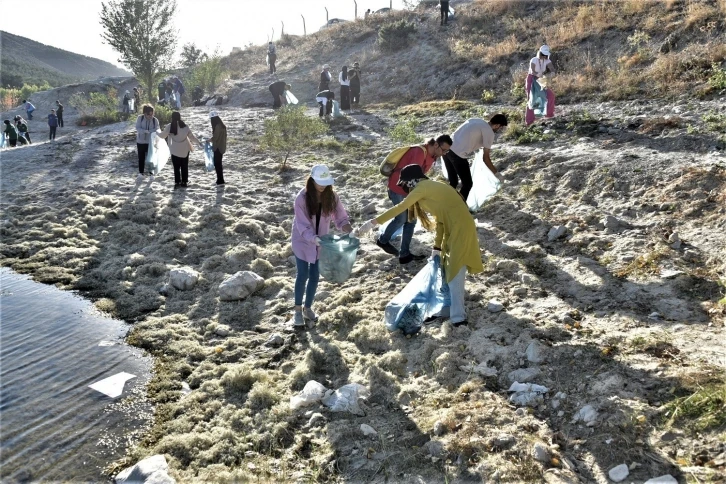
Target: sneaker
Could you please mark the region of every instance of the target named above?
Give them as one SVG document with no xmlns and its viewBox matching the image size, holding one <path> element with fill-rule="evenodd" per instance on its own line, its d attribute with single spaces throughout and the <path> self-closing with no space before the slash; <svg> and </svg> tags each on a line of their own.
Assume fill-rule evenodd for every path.
<svg viewBox="0 0 726 484">
<path fill-rule="evenodd" d="M 314 322 L 318 321 L 318 317 L 315 313 L 311 308 L 304 307 L 302 312 L 304 318 Z"/>
<path fill-rule="evenodd" d="M 151 181 L 149 182 L 154 182 L 155 178 L 154 175 L 150 175 L 149 180 Z"/>
<path fill-rule="evenodd" d="M 138 180 L 136 181 L 141 180 L 143 179 L 143 175 L 142 173 L 138 173 L 136 179 Z"/>
<path fill-rule="evenodd" d="M 427 256 L 423 255 L 407 254 L 407 255 L 399 258 L 399 262 L 404 265 L 409 263 L 413 261 L 421 261 L 427 259 Z"/>
<path fill-rule="evenodd" d="M 387 253 L 393 255 L 398 256 L 399 252 L 390 242 L 386 243 L 381 243 L 380 239 L 376 239 L 376 244 Z"/>
<path fill-rule="evenodd" d="M 462 320 L 464 321 L 455 322 L 451 322 L 451 325 L 454 327 L 466 326 L 468 325 L 468 321 L 466 320 Z"/>
<path fill-rule="evenodd" d="M 303 327 L 306 325 L 305 324 L 302 311 L 297 311 L 297 309 L 294 313 L 293 324 L 294 327 Z"/>
</svg>

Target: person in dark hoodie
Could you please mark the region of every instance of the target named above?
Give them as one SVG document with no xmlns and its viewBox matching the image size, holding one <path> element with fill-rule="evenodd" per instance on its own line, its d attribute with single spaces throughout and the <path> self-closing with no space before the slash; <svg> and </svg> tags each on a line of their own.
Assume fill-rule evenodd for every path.
<svg viewBox="0 0 726 484">
<path fill-rule="evenodd" d="M 353 68 L 348 71 L 349 76 L 350 80 L 350 90 L 351 102 L 352 106 L 357 108 L 359 104 L 360 100 L 360 88 L 361 74 L 359 65 L 358 61 L 353 64 Z"/>
<path fill-rule="evenodd" d="M 274 83 L 269 86 L 269 89 L 273 97 L 273 109 L 279 108 L 283 105 L 287 104 L 287 101 L 285 97 L 285 91 L 290 90 L 291 86 L 282 80 Z"/>
<path fill-rule="evenodd" d="M 56 102 L 57 107 L 56 112 L 56 114 L 58 119 L 58 123 L 59 127 L 63 128 L 64 127 L 63 114 L 64 107 L 63 106 L 58 99 Z"/>
<path fill-rule="evenodd" d="M 323 65 L 323 70 L 320 75 L 320 80 L 318 88 L 318 91 L 326 91 L 330 89 L 330 85 L 331 75 L 329 71 L 330 68 L 328 64 Z"/>
<path fill-rule="evenodd" d="M 322 117 L 325 115 L 330 115 L 332 112 L 332 108 L 333 104 L 332 101 L 335 97 L 333 92 L 329 90 L 325 90 L 320 92 L 316 96 L 316 101 L 320 107 L 319 116 Z"/>
<path fill-rule="evenodd" d="M 58 120 L 54 110 L 52 110 L 48 116 L 48 124 L 50 129 L 49 136 L 49 141 L 54 141 L 56 136 L 56 131 L 58 124 Z"/>
<path fill-rule="evenodd" d="M 11 123 L 9 119 L 4 120 L 5 125 L 3 133 L 3 136 L 8 135 L 8 142 L 11 147 L 17 147 L 18 133 L 15 126 Z"/>
<path fill-rule="evenodd" d="M 269 42 L 268 47 L 267 58 L 269 66 L 269 70 L 270 74 L 274 74 L 276 71 L 276 65 L 275 67 L 276 59 L 276 48 L 273 42 Z"/>
<path fill-rule="evenodd" d="M 223 174 L 222 158 L 226 150 L 227 136 L 226 126 L 224 124 L 216 111 L 212 111 L 210 114 L 211 127 L 213 132 L 211 140 L 215 171 L 217 176 L 216 185 L 225 185 Z"/>
<path fill-rule="evenodd" d="M 23 137 L 27 140 L 27 144 L 32 144 L 30 137 L 27 122 L 19 115 L 14 118 L 16 128 L 18 132 L 19 137 L 23 138 Z"/>
</svg>

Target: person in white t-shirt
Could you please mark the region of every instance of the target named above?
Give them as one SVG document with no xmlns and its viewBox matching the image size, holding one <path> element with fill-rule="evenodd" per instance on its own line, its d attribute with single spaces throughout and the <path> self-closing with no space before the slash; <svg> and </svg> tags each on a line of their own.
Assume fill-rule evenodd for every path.
<svg viewBox="0 0 726 484">
<path fill-rule="evenodd" d="M 530 94 L 535 86 L 535 81 L 549 74 L 556 74 L 553 65 L 549 58 L 550 54 L 550 48 L 546 45 L 542 45 L 538 51 L 537 55 L 530 60 L 528 73 L 525 84 L 525 91 L 529 100 Z M 545 88 L 547 99 L 547 105 L 545 117 L 553 117 L 554 113 L 555 101 L 554 94 L 551 88 Z M 528 102 L 525 114 L 525 124 L 529 125 L 533 123 L 535 119 L 535 113 Z"/>
<path fill-rule="evenodd" d="M 476 118 L 469 119 L 456 129 L 451 136 L 453 143 L 448 153 L 442 157 L 447 171 L 450 185 L 456 189 L 460 179 L 462 184 L 460 191 L 461 196 L 466 200 L 473 185 L 472 177 L 467 158 L 473 156 L 476 151 L 483 148 L 483 161 L 492 173 L 502 182 L 504 181 L 502 176 L 492 164 L 490 156 L 491 147 L 495 139 L 495 135 L 504 130 L 508 123 L 506 116 L 502 114 L 495 114 L 488 122 L 482 119 Z"/>
</svg>

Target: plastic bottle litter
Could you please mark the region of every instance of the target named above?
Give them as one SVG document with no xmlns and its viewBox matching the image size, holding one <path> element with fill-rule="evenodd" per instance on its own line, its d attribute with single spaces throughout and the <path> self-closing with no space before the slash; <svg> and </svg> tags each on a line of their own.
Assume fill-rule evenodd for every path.
<svg viewBox="0 0 726 484">
<path fill-rule="evenodd" d="M 320 249 L 319 268 L 321 276 L 327 280 L 333 282 L 341 283 L 346 281 L 350 277 L 360 243 L 359 239 L 348 235 L 340 236 L 331 234 L 327 234 L 320 237 Z"/>
<path fill-rule="evenodd" d="M 384 320 L 386 327 L 389 331 L 402 330 L 405 335 L 415 334 L 419 332 L 426 318 L 439 314 L 442 309 L 451 305 L 451 299 L 448 284 L 446 284 L 439 256 L 434 256 L 428 263 L 388 304 L 385 309 Z"/>
</svg>

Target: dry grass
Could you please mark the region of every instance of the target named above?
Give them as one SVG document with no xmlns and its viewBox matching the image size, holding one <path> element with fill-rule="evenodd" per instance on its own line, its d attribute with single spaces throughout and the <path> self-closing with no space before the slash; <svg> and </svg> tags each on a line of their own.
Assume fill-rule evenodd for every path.
<svg viewBox="0 0 726 484">
<path fill-rule="evenodd" d="M 686 16 L 685 21 L 686 27 L 702 26 L 711 20 L 717 21 L 719 12 L 717 8 L 703 2 L 694 0 L 688 0 L 686 7 Z"/>
</svg>

